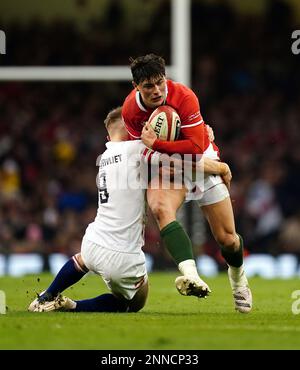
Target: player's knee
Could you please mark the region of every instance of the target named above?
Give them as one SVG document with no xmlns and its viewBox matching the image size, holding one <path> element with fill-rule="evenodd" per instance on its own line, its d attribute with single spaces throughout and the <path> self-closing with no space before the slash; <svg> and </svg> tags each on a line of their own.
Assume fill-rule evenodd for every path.
<svg viewBox="0 0 300 370">
<path fill-rule="evenodd" d="M 170 210 L 168 206 L 161 197 L 158 197 L 158 198 L 152 201 L 151 204 L 149 204 L 151 210 L 153 214 L 158 221 L 165 217 L 170 211 Z"/>
<path fill-rule="evenodd" d="M 75 255 L 75 257 L 80 265 L 81 268 L 86 268 L 86 267 L 82 258 L 81 254 L 79 253 Z"/>
<path fill-rule="evenodd" d="M 234 252 L 238 246 L 236 244 L 236 234 L 232 232 L 227 232 L 224 230 L 216 235 L 216 240 L 220 246 L 225 247 L 230 253 L 230 251 Z"/>
<path fill-rule="evenodd" d="M 128 312 L 137 312 L 139 311 L 145 306 L 148 294 L 148 282 L 146 282 L 138 291 L 135 295 L 131 301 L 129 301 L 129 307 Z"/>
<path fill-rule="evenodd" d="M 85 264 L 82 258 L 81 253 L 78 253 L 73 256 L 73 259 L 75 259 L 80 268 L 81 269 L 85 271 L 86 273 L 89 270 Z"/>
<path fill-rule="evenodd" d="M 146 301 L 146 298 L 145 300 L 141 301 L 143 300 L 137 301 L 130 303 L 129 304 L 128 312 L 137 312 L 141 310 L 145 305 Z"/>
</svg>

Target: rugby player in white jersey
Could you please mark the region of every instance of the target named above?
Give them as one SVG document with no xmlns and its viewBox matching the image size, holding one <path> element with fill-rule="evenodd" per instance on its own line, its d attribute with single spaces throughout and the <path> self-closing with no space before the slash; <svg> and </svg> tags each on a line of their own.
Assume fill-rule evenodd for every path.
<svg viewBox="0 0 300 370">
<path fill-rule="evenodd" d="M 144 244 L 145 205 L 145 192 L 148 182 L 136 181 L 141 178 L 141 173 L 148 173 L 147 161 L 151 156 L 151 164 L 159 164 L 165 154 L 161 154 L 145 147 L 141 140 L 128 140 L 128 134 L 121 119 L 121 107 L 111 111 L 105 120 L 105 124 L 110 140 L 106 145 L 107 149 L 98 160 L 99 170 L 97 178 L 97 184 L 99 192 L 98 208 L 96 218 L 87 228 L 82 241 L 81 252 L 70 259 L 61 269 L 48 289 L 39 295 L 29 306 L 28 310 L 34 312 L 46 312 L 56 310 L 95 312 L 136 312 L 144 307 L 148 292 L 148 278 L 145 263 L 145 258 L 142 248 Z M 61 292 L 81 279 L 90 270 L 101 276 L 111 292 L 89 299 L 74 301 L 67 297 L 61 296 Z M 206 158 L 196 165 L 206 172 L 223 176 L 225 183 L 229 186 L 231 178 L 231 173 L 227 164 Z M 199 296 L 202 292 L 192 291 L 191 295 Z"/>
</svg>

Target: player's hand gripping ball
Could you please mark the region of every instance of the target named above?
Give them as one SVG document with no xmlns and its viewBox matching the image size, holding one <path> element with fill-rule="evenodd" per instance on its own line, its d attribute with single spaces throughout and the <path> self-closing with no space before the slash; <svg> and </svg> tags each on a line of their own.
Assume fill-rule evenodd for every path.
<svg viewBox="0 0 300 370">
<path fill-rule="evenodd" d="M 173 141 L 178 139 L 180 132 L 181 125 L 181 121 L 179 116 L 175 109 L 167 105 L 163 105 L 154 110 L 150 117 L 148 121 L 151 126 L 155 132 L 158 138 L 161 140 Z"/>
</svg>

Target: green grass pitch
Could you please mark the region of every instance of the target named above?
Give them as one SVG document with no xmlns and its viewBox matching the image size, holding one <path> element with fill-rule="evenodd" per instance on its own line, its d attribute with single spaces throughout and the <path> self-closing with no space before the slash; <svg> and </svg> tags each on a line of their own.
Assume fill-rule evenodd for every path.
<svg viewBox="0 0 300 370">
<path fill-rule="evenodd" d="M 242 349 L 300 349 L 300 315 L 292 314 L 292 305 L 294 301 L 291 296 L 292 292 L 300 289 L 300 279 L 278 280 L 264 280 L 260 278 L 250 279 L 254 302 L 253 311 L 249 314 L 241 314 L 234 311 L 232 297 L 227 276 L 221 273 L 218 277 L 205 279 L 213 291 L 208 299 L 180 296 L 174 286 L 175 273 L 152 273 L 149 278 L 150 282 L 149 300 L 143 310 L 138 313 L 123 314 L 89 313 L 65 313 L 61 312 L 41 313 L 29 313 L 26 308 L 38 292 L 46 288 L 53 278 L 48 274 L 32 275 L 19 278 L 0 277 L 0 289 L 6 293 L 8 310 L 6 315 L 0 315 L 0 349 L 130 349 L 161 350 Z M 64 293 L 70 297 L 76 299 L 90 298 L 107 291 L 100 278 L 90 274 Z"/>
</svg>

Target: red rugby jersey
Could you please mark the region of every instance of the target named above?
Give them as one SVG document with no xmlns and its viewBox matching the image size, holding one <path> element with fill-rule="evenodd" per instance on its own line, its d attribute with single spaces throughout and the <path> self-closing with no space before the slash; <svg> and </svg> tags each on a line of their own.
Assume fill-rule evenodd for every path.
<svg viewBox="0 0 300 370">
<path fill-rule="evenodd" d="M 198 98 L 192 90 L 181 84 L 167 79 L 166 87 L 167 91 L 165 104 L 173 107 L 179 115 L 181 120 L 181 129 L 178 141 L 163 141 L 158 139 L 155 141 L 152 149 L 164 153 L 171 154 L 175 153 L 184 154 L 198 154 L 207 153 L 210 157 L 219 158 L 219 152 L 218 148 L 214 143 L 210 143 L 204 121 L 201 115 Z M 142 103 L 140 93 L 134 88 L 124 101 L 122 110 L 122 114 L 126 129 L 132 139 L 140 139 L 141 133 L 144 123 L 148 120 L 154 109 L 146 108 Z"/>
</svg>

